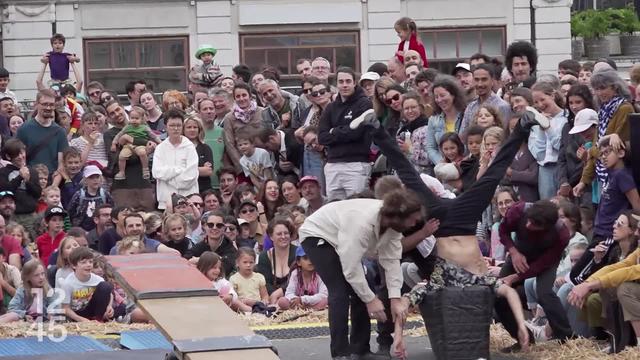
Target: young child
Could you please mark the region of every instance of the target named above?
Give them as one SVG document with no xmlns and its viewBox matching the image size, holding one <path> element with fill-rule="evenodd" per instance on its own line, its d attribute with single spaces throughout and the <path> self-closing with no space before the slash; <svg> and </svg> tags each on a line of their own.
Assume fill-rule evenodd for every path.
<svg viewBox="0 0 640 360">
<path fill-rule="evenodd" d="M 236 240 L 237 248 L 246 247 L 253 249 L 256 245 L 256 241 L 254 237 L 251 236 L 251 228 L 250 224 L 246 220 L 238 218 L 237 220 L 239 225 L 238 231 L 238 235 Z"/>
<path fill-rule="evenodd" d="M 81 182 L 83 178 L 82 171 L 82 157 L 80 152 L 75 148 L 69 147 L 63 151 L 63 166 L 62 170 L 54 172 L 53 176 L 52 185 L 60 187 L 61 197 L 61 203 L 62 207 L 67 208 L 72 197 L 82 186 Z"/>
<path fill-rule="evenodd" d="M 114 314 L 114 310 L 112 306 L 113 300 L 112 294 L 113 290 L 113 286 L 101 277 L 92 273 L 95 255 L 88 247 L 78 247 L 71 252 L 70 258 L 70 262 L 74 270 L 64 281 L 63 288 L 65 296 L 62 302 L 62 306 L 65 314 L 69 320 L 77 322 L 85 322 L 93 320 L 101 322 L 113 318 Z"/>
<path fill-rule="evenodd" d="M 197 264 L 198 270 L 208 278 L 212 282 L 214 287 L 218 292 L 223 301 L 235 311 L 249 312 L 253 311 L 250 305 L 246 305 L 238 300 L 238 296 L 232 285 L 225 277 L 221 259 L 219 255 L 210 251 L 205 251 L 199 258 Z"/>
<path fill-rule="evenodd" d="M 257 194 L 254 186 L 245 183 L 243 184 L 238 185 L 236 191 L 236 195 L 238 199 L 242 202 L 243 201 L 250 201 L 256 203 L 257 201 L 256 196 L 257 198 Z"/>
<path fill-rule="evenodd" d="M 158 144 L 162 141 L 147 124 L 147 112 L 144 108 L 134 105 L 129 114 L 129 122 L 115 137 L 112 143 L 111 152 L 116 152 L 116 147 L 118 144 L 122 145 L 118 158 L 118 172 L 113 179 L 118 180 L 122 180 L 126 179 L 125 173 L 127 160 L 134 154 L 139 157 L 142 167 L 142 174 L 144 179 L 150 179 L 149 162 L 146 147 L 147 142 L 152 141 Z"/>
<path fill-rule="evenodd" d="M 495 126 L 498 127 L 503 127 L 503 121 L 502 116 L 495 107 L 488 105 L 482 105 L 477 112 L 475 117 L 472 121 L 472 125 L 477 125 L 485 129 Z"/>
<path fill-rule="evenodd" d="M 49 176 L 50 174 L 48 169 L 46 165 L 42 164 L 35 164 L 33 167 L 36 172 L 37 172 L 39 184 L 42 189 L 45 189 L 48 185 L 49 187 Z M 46 206 L 42 211 L 46 210 Z"/>
<path fill-rule="evenodd" d="M 296 251 L 296 263 L 291 271 L 289 281 L 285 292 L 285 296 L 278 300 L 278 306 L 281 310 L 294 309 L 305 309 L 322 310 L 326 308 L 328 304 L 328 291 L 326 286 L 315 270 L 314 266 L 304 251 L 303 247 L 298 247 Z"/>
<path fill-rule="evenodd" d="M 54 303 L 54 293 L 49 291 L 50 287 L 46 279 L 46 269 L 38 259 L 33 259 L 24 264 L 21 275 L 22 286 L 17 289 L 8 306 L 8 312 L 0 317 L 0 324 L 8 323 L 23 320 L 30 321 L 34 321 L 41 317 L 45 319 L 57 309 L 49 307 Z"/>
<path fill-rule="evenodd" d="M 16 289 L 22 286 L 22 282 L 19 269 L 7 263 L 5 256 L 4 249 L 0 246 L 0 286 L 2 298 L 2 304 L 0 304 L 0 309 L 4 310 L 8 308 L 9 303 L 16 292 Z"/>
<path fill-rule="evenodd" d="M 254 186 L 258 189 L 258 194 L 263 187 L 266 181 L 274 178 L 273 164 L 269 152 L 264 149 L 255 147 L 252 136 L 248 131 L 239 131 L 236 135 L 236 146 L 242 155 L 240 162 L 245 176 L 249 177 Z"/>
<path fill-rule="evenodd" d="M 53 251 L 58 248 L 62 240 L 66 235 L 64 231 L 63 232 L 64 219 L 67 215 L 66 211 L 61 206 L 54 206 L 47 209 L 44 216 L 47 232 L 39 236 L 36 241 L 40 258 L 43 264 L 49 265 L 49 258 Z"/>
<path fill-rule="evenodd" d="M 594 65 L 592 62 L 585 62 L 581 67 L 578 76 L 578 83 L 582 85 L 585 85 L 591 87 L 590 80 L 593 71 Z"/>
<path fill-rule="evenodd" d="M 491 127 L 486 129 L 483 135 L 480 154 L 481 153 L 479 161 L 480 165 L 479 170 L 477 176 L 477 180 L 485 173 L 491 162 L 497 153 L 500 146 L 504 140 L 505 134 L 503 129 L 499 127 Z"/>
<path fill-rule="evenodd" d="M 459 136 L 455 133 L 445 133 L 440 140 L 439 147 L 443 157 L 442 162 L 438 164 L 433 168 L 437 179 L 457 190 L 462 189 L 462 182 L 460 179 L 460 171 L 459 166 L 464 157 L 464 146 Z"/>
<path fill-rule="evenodd" d="M 189 75 L 189 81 L 201 87 L 208 88 L 206 89 L 212 88 L 218 84 L 224 74 L 220 71 L 220 67 L 212 60 L 216 54 L 217 50 L 210 45 L 201 45 L 195 53 L 196 58 L 202 61 L 202 64 L 196 65 L 191 68 Z"/>
<path fill-rule="evenodd" d="M 460 177 L 462 181 L 462 187 L 461 191 L 463 192 L 471 187 L 475 183 L 480 164 L 479 161 L 483 134 L 485 129 L 477 125 L 472 125 L 466 129 L 466 142 L 468 154 L 460 163 Z"/>
<path fill-rule="evenodd" d="M 8 86 L 10 82 L 10 75 L 8 70 L 2 67 L 0 67 L 0 99 L 3 98 L 8 97 L 12 99 L 15 105 L 17 102 L 17 98 L 15 94 L 10 90 L 9 90 Z"/>
<path fill-rule="evenodd" d="M 62 288 L 64 281 L 73 271 L 72 266 L 70 262 L 70 256 L 73 250 L 80 246 L 74 237 L 66 236 L 60 243 L 58 250 L 58 255 L 56 263 L 55 288 Z"/>
<path fill-rule="evenodd" d="M 114 315 L 113 318 L 120 323 L 148 323 L 149 320 L 142 310 L 137 307 L 134 301 L 130 300 L 124 289 L 122 289 L 115 280 L 115 276 L 107 266 L 107 262 L 105 256 L 97 256 L 94 260 L 92 273 L 100 277 L 103 277 L 107 282 L 113 286 L 113 290 L 112 294 L 113 300 L 112 306 Z M 134 241 L 141 243 L 138 237 L 126 237 L 122 241 L 129 238 L 128 242 L 130 245 Z"/>
<path fill-rule="evenodd" d="M 171 214 L 165 218 L 162 225 L 163 237 L 163 243 L 167 246 L 180 252 L 181 256 L 186 257 L 192 246 L 190 239 L 186 237 L 186 235 L 188 228 L 188 223 L 184 216 L 177 214 Z"/>
<path fill-rule="evenodd" d="M 69 142 L 69 146 L 76 148 L 81 152 L 83 165 L 88 163 L 86 162 L 94 162 L 98 164 L 103 168 L 108 167 L 108 158 L 103 136 L 98 118 L 97 113 L 93 112 L 85 112 L 81 118 L 81 136 L 74 138 Z"/>
<path fill-rule="evenodd" d="M 45 56 L 50 68 L 50 75 L 52 82 L 64 83 L 69 81 L 69 75 L 70 65 L 81 60 L 74 54 L 64 52 L 64 49 L 66 40 L 63 34 L 56 33 L 49 39 L 52 47 L 52 51 L 46 53 Z"/>
<path fill-rule="evenodd" d="M 36 248 L 31 240 L 31 236 L 21 224 L 15 222 L 11 222 L 6 225 L 6 232 L 11 236 L 17 239 L 21 243 L 23 250 L 23 263 L 25 263 L 35 256 L 33 251 L 37 252 Z"/>
<path fill-rule="evenodd" d="M 394 28 L 401 41 L 398 46 L 396 56 L 401 63 L 404 63 L 404 53 L 409 50 L 414 50 L 419 53 L 423 63 L 423 67 L 426 68 L 429 66 L 424 45 L 420 40 L 417 33 L 417 24 L 410 18 L 406 17 L 402 17 L 394 23 Z"/>
<path fill-rule="evenodd" d="M 640 199 L 631 169 L 625 165 L 625 158 L 629 155 L 623 145 L 617 152 L 610 144 L 610 136 L 604 136 L 598 143 L 599 157 L 602 164 L 607 170 L 608 174 L 608 181 L 602 188 L 601 199 L 595 216 L 593 236 L 593 241 L 601 241 L 611 236 L 615 221 L 623 211 L 632 208 L 637 211 L 640 210 Z"/>
<path fill-rule="evenodd" d="M 94 229 L 96 225 L 93 219 L 93 215 L 96 208 L 100 205 L 105 204 L 109 204 L 113 205 L 114 201 L 108 191 L 102 186 L 103 182 L 101 170 L 95 165 L 87 165 L 83 171 L 83 181 L 84 187 L 74 194 L 70 201 L 68 209 L 72 225 L 82 227 L 85 231 L 90 231 Z"/>
<path fill-rule="evenodd" d="M 141 241 L 139 236 L 127 236 L 121 240 L 116 243 L 117 255 L 129 255 L 140 254 L 145 252 L 145 247 L 143 242 Z"/>
<path fill-rule="evenodd" d="M 237 294 L 241 303 L 252 307 L 258 303 L 269 304 L 269 296 L 266 287 L 266 281 L 263 275 L 254 271 L 256 256 L 255 252 L 252 248 L 240 247 L 238 251 L 236 262 L 238 272 L 231 276 L 229 280 Z"/>
</svg>

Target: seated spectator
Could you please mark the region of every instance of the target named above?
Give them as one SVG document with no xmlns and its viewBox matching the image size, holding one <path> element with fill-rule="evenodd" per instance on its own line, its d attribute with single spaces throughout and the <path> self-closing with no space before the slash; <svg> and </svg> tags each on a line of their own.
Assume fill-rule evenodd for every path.
<svg viewBox="0 0 640 360">
<path fill-rule="evenodd" d="M 0 246 L 0 290 L 2 298 L 1 299 L 0 308 L 4 313 L 9 305 L 11 300 L 16 294 L 16 290 L 22 286 L 22 281 L 20 271 L 18 268 L 7 263 L 4 253 L 4 249 Z"/>
<path fill-rule="evenodd" d="M 295 256 L 297 247 L 291 244 L 291 224 L 287 219 L 279 218 L 275 218 L 268 225 L 267 232 L 274 244 L 273 248 L 261 252 L 256 267 L 256 271 L 264 276 L 270 304 L 276 304 L 280 298 L 284 296 L 285 291 L 287 284 L 291 266 L 295 263 Z"/>
<path fill-rule="evenodd" d="M 242 247 L 238 250 L 236 264 L 238 271 L 228 279 L 239 296 L 239 301 L 245 305 L 252 307 L 259 303 L 265 304 L 269 304 L 269 297 L 266 286 L 266 280 L 262 274 L 254 271 L 256 255 L 253 249 Z"/>
<path fill-rule="evenodd" d="M 101 277 L 92 273 L 94 257 L 94 253 L 89 249 L 85 247 L 78 247 L 70 254 L 70 262 L 74 270 L 64 281 L 63 289 L 65 293 L 62 303 L 63 310 L 68 319 L 72 321 L 79 322 L 95 321 L 102 322 L 108 321 L 114 317 L 114 310 L 112 306 L 112 296 L 113 286 Z"/>
<path fill-rule="evenodd" d="M 239 301 L 238 296 L 232 284 L 226 279 L 220 256 L 214 252 L 206 251 L 199 258 L 197 264 L 198 270 L 210 280 L 222 299 L 229 307 L 235 311 L 251 312 L 251 307 Z"/>
<path fill-rule="evenodd" d="M 60 206 L 54 206 L 49 208 L 48 208 L 44 215 L 44 219 L 46 226 L 46 232 L 37 238 L 36 241 L 40 258 L 43 264 L 50 265 L 49 260 L 50 255 L 57 249 L 61 241 L 66 235 L 63 229 L 64 218 L 67 216 L 67 212 Z"/>
<path fill-rule="evenodd" d="M 258 197 L 259 198 L 259 202 L 262 206 L 264 210 L 265 221 L 267 222 L 271 220 L 275 216 L 277 209 L 281 206 L 285 204 L 285 199 L 282 195 L 277 181 L 272 179 L 267 181 L 266 181 L 265 185 Z"/>
<path fill-rule="evenodd" d="M 315 270 L 313 265 L 301 246 L 296 248 L 296 261 L 290 275 L 287 287 L 285 291 L 285 296 L 279 299 L 277 303 L 280 310 L 295 309 L 303 309 L 324 310 L 328 304 L 328 291 L 325 284 Z"/>
<path fill-rule="evenodd" d="M 69 144 L 72 147 L 77 149 L 81 154 L 82 164 L 85 165 L 89 161 L 97 163 L 101 168 L 106 168 L 108 164 L 107 150 L 105 144 L 103 136 L 103 130 L 98 119 L 97 113 L 93 112 L 88 112 L 82 115 L 81 122 L 82 122 L 81 131 L 81 136 L 72 139 Z"/>
<path fill-rule="evenodd" d="M 21 273 L 22 286 L 18 287 L 8 306 L 8 312 L 0 317 L 0 324 L 4 324 L 21 320 L 30 321 L 41 319 L 48 319 L 49 314 L 56 310 L 56 306 L 52 307 L 56 300 L 50 291 L 50 286 L 47 281 L 45 268 L 38 259 L 33 259 L 26 263 Z M 34 296 L 39 290 L 43 295 L 41 301 Z"/>
<path fill-rule="evenodd" d="M 287 204 L 292 205 L 300 206 L 306 210 L 308 206 L 307 200 L 302 197 L 300 191 L 298 187 L 298 179 L 294 176 L 286 176 L 281 180 L 280 184 L 282 193 L 285 200 Z"/>
<path fill-rule="evenodd" d="M 186 219 L 182 215 L 176 214 L 172 214 L 164 218 L 162 226 L 164 244 L 165 245 L 180 252 L 181 256 L 186 258 L 189 250 L 192 246 L 190 239 L 186 237 L 188 226 Z"/>
<path fill-rule="evenodd" d="M 222 259 L 225 274 L 231 274 L 234 268 L 237 250 L 234 245 L 224 234 L 225 225 L 223 212 L 218 211 L 206 213 L 204 219 L 205 237 L 188 251 L 186 256 L 192 264 L 196 264 L 203 253 L 207 251 L 211 251 L 217 253 Z"/>
</svg>

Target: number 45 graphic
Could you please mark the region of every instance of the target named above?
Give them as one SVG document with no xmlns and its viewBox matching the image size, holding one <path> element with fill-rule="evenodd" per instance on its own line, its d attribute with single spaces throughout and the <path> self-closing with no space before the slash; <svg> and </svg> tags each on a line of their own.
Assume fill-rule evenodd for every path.
<svg viewBox="0 0 640 360">
<path fill-rule="evenodd" d="M 64 311 L 62 310 L 61 305 L 65 297 L 65 292 L 61 289 L 50 289 L 47 293 L 47 299 L 51 300 L 45 310 L 44 305 L 43 288 L 35 288 L 31 290 L 33 298 L 33 303 L 38 314 L 31 325 L 28 331 L 28 335 L 33 335 L 37 336 L 39 342 L 43 341 L 45 336 L 52 342 L 61 342 L 65 340 L 67 336 L 67 329 L 60 323 L 65 321 Z M 48 319 L 46 329 L 45 328 L 45 314 Z"/>
</svg>

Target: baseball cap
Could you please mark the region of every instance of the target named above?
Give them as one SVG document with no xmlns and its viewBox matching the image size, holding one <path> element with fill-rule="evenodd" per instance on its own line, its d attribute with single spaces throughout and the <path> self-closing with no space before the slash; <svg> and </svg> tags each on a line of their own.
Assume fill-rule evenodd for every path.
<svg viewBox="0 0 640 360">
<path fill-rule="evenodd" d="M 102 175 L 102 173 L 100 169 L 95 165 L 86 165 L 83 171 L 83 177 L 86 178 L 90 177 L 94 175 Z"/>
<path fill-rule="evenodd" d="M 15 194 L 11 191 L 6 190 L 4 191 L 0 191 L 0 200 L 5 199 L 3 198 L 9 197 L 13 198 L 15 201 Z"/>
<path fill-rule="evenodd" d="M 576 114 L 574 122 L 574 126 L 570 129 L 569 134 L 577 134 L 585 131 L 594 125 L 598 125 L 598 115 L 596 111 L 592 109 L 586 108 L 581 110 Z"/>
<path fill-rule="evenodd" d="M 186 205 L 188 203 L 187 198 L 183 196 L 176 193 L 173 193 L 171 197 L 172 201 L 172 205 L 174 209 L 175 208 L 182 205 Z"/>
<path fill-rule="evenodd" d="M 367 80 L 376 81 L 380 79 L 380 75 L 378 73 L 371 71 L 367 72 L 365 72 L 361 77 L 359 82 L 360 84 L 363 80 Z"/>
<path fill-rule="evenodd" d="M 306 182 L 311 181 L 317 183 L 319 186 L 320 184 L 320 183 L 317 177 L 309 175 L 305 176 L 301 179 L 300 180 L 298 184 L 298 187 L 301 187 L 305 181 Z"/>
<path fill-rule="evenodd" d="M 54 216 L 59 216 L 63 217 L 63 218 L 67 216 L 67 213 L 62 207 L 58 206 L 53 206 L 48 208 L 45 212 L 44 218 L 47 222 L 48 221 Z"/>
<path fill-rule="evenodd" d="M 257 205 L 252 201 L 250 200 L 243 200 L 240 204 L 238 208 L 239 209 L 240 209 L 246 205 L 249 205 L 257 209 Z"/>
<path fill-rule="evenodd" d="M 296 252 L 295 256 L 298 257 L 303 257 L 307 255 L 302 247 L 302 246 L 298 246 L 296 250 Z"/>
<path fill-rule="evenodd" d="M 457 71 L 461 69 L 467 71 L 467 72 L 471 72 L 471 68 L 469 64 L 465 63 L 457 63 L 455 67 L 452 72 L 452 75 L 454 75 L 458 72 Z"/>
<path fill-rule="evenodd" d="M 240 226 L 245 224 L 249 224 L 248 221 L 244 220 L 245 219 L 238 218 L 237 221 L 238 221 L 238 225 Z"/>
</svg>

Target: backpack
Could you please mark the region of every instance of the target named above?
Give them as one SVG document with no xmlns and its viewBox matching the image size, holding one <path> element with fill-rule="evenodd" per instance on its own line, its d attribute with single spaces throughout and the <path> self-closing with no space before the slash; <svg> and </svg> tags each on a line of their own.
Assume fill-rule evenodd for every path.
<svg viewBox="0 0 640 360">
<path fill-rule="evenodd" d="M 84 186 L 80 191 L 79 204 L 83 204 L 85 199 L 86 199 L 86 192 Z M 104 189 L 101 187 L 99 190 L 99 195 L 101 199 L 103 204 L 107 202 L 106 199 L 106 195 Z"/>
</svg>

